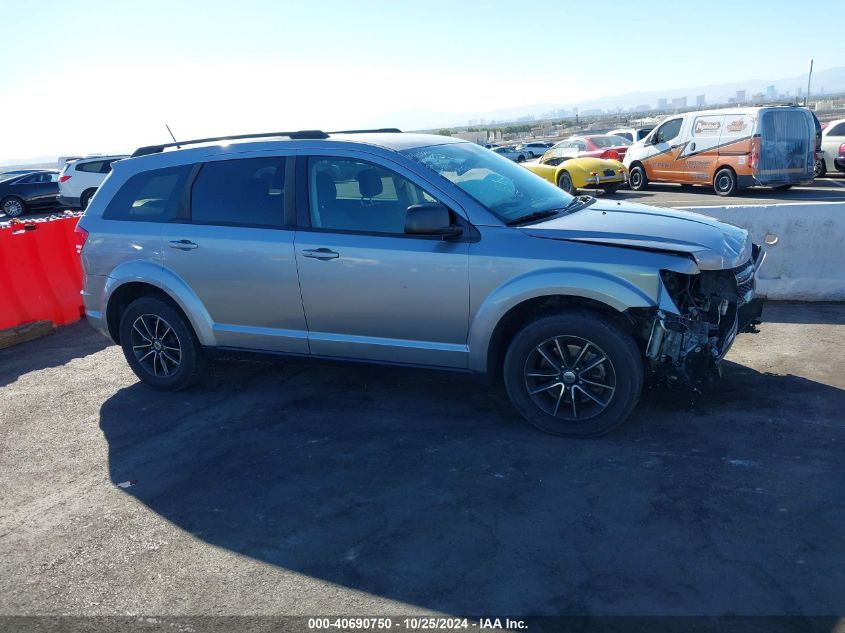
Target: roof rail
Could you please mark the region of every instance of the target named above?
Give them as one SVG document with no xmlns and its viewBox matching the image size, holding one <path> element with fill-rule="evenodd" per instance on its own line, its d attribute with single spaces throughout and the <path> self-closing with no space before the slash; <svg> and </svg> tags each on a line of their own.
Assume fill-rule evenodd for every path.
<svg viewBox="0 0 845 633">
<path fill-rule="evenodd" d="M 220 141 L 264 138 L 284 136 L 296 139 L 321 139 L 328 138 L 328 134 L 319 130 L 304 130 L 302 131 L 262 133 L 246 134 L 204 138 L 142 147 L 137 149 L 130 157 L 136 157 L 158 153 L 162 152 L 165 148 L 175 147 L 180 148 L 186 145 L 192 145 Z"/>
<path fill-rule="evenodd" d="M 334 131 L 328 134 L 350 134 L 373 133 L 402 133 L 401 129 L 395 128 L 379 128 L 377 129 L 364 129 L 350 130 Z"/>
<path fill-rule="evenodd" d="M 136 157 L 159 153 L 168 148 L 175 147 L 180 148 L 186 145 L 191 145 L 221 141 L 266 138 L 284 136 L 293 139 L 328 139 L 330 134 L 390 133 L 402 133 L 398 128 L 381 128 L 377 129 L 343 130 L 328 133 L 318 130 L 307 130 L 288 132 L 276 132 L 235 135 L 198 139 L 140 147 L 130 157 Z"/>
</svg>

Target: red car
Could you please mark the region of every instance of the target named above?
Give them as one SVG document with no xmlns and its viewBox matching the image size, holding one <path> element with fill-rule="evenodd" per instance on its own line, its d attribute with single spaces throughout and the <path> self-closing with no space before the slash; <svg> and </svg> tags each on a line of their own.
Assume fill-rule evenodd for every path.
<svg viewBox="0 0 845 633">
<path fill-rule="evenodd" d="M 574 136 L 554 144 L 553 149 L 564 150 L 562 155 L 573 158 L 588 157 L 617 160 L 622 161 L 631 142 L 624 138 L 619 136 L 603 134 Z"/>
</svg>

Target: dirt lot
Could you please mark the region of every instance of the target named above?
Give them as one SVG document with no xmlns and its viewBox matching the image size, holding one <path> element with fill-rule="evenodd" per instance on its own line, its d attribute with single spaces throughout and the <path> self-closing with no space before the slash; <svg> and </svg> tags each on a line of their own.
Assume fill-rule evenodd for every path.
<svg viewBox="0 0 845 633">
<path fill-rule="evenodd" d="M 363 367 L 231 363 L 216 366 L 206 386 L 181 394 L 156 394 L 139 385 L 117 349 L 83 323 L 61 329 L 49 337 L 0 352 L 0 614 L 406 614 L 432 611 L 471 614 L 763 614 L 828 615 L 845 613 L 845 357 L 845 308 L 841 305 L 773 305 L 760 334 L 742 336 L 728 357 L 725 380 L 704 397 L 650 390 L 631 420 L 615 434 L 599 440 L 573 441 L 543 436 L 517 420 L 503 393 L 448 376 Z"/>
</svg>

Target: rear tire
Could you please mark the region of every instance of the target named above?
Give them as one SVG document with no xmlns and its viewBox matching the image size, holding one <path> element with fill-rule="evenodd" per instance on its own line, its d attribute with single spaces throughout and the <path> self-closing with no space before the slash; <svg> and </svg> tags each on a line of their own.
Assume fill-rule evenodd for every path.
<svg viewBox="0 0 845 633">
<path fill-rule="evenodd" d="M 0 208 L 7 217 L 12 218 L 18 217 L 26 212 L 27 208 L 25 201 L 17 196 L 9 196 L 2 201 Z"/>
<path fill-rule="evenodd" d="M 731 196 L 737 191 L 737 178 L 735 172 L 729 168 L 723 168 L 715 173 L 713 184 L 714 190 L 719 196 Z"/>
<path fill-rule="evenodd" d="M 507 392 L 515 408 L 531 424 L 547 433 L 570 437 L 590 437 L 605 434 L 620 425 L 630 414 L 639 400 L 643 384 L 644 371 L 641 353 L 632 337 L 599 313 L 578 310 L 539 318 L 520 329 L 510 344 L 504 361 L 504 379 Z"/>
<path fill-rule="evenodd" d="M 567 171 L 563 171 L 559 174 L 557 183 L 558 187 L 562 189 L 568 193 L 574 195 L 575 189 L 571 176 Z"/>
<path fill-rule="evenodd" d="M 820 157 L 815 160 L 814 166 L 814 178 L 821 178 L 825 176 L 827 171 L 825 162 L 823 158 Z"/>
<path fill-rule="evenodd" d="M 638 164 L 632 167 L 629 173 L 629 186 L 632 190 L 639 191 L 646 189 L 648 185 L 648 179 L 644 167 Z"/>
<path fill-rule="evenodd" d="M 128 363 L 140 380 L 147 385 L 157 390 L 177 391 L 194 384 L 204 373 L 206 362 L 205 355 L 193 329 L 186 317 L 170 303 L 156 296 L 144 296 L 132 302 L 122 314 L 119 329 L 121 346 Z"/>
</svg>

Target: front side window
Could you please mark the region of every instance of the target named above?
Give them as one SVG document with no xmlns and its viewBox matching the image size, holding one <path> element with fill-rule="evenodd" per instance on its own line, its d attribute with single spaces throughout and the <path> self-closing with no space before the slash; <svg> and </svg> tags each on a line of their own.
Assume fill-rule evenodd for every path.
<svg viewBox="0 0 845 633">
<path fill-rule="evenodd" d="M 658 128 L 653 139 L 655 143 L 666 143 L 671 141 L 677 137 L 680 131 L 682 119 L 675 119 L 665 123 Z"/>
<path fill-rule="evenodd" d="M 432 170 L 454 184 L 504 222 L 523 216 L 527 213 L 563 209 L 573 200 L 572 196 L 514 162 L 470 143 L 460 142 L 402 150 L 404 155 Z"/>
<path fill-rule="evenodd" d="M 278 227 L 284 224 L 285 157 L 268 157 L 217 161 L 204 164 L 194 182 L 191 194 L 191 221 L 196 223 L 222 225 L 245 225 Z"/>
<path fill-rule="evenodd" d="M 407 179 L 392 171 L 375 164 L 355 159 L 332 157 L 313 157 L 308 162 L 309 182 L 309 209 L 312 228 L 381 233 L 404 234 L 407 207 L 416 204 L 436 202 L 435 198 Z"/>
<path fill-rule="evenodd" d="M 191 169 L 190 165 L 141 172 L 131 177 L 120 189 L 110 201 L 103 214 L 103 219 L 154 222 L 166 222 L 174 217 Z"/>
</svg>

